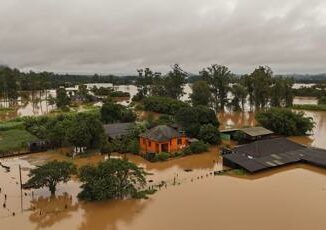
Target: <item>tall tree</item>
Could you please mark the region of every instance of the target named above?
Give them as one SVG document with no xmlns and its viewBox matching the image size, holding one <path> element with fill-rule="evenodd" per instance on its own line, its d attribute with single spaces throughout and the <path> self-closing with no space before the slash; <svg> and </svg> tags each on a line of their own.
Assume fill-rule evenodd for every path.
<svg viewBox="0 0 326 230">
<path fill-rule="evenodd" d="M 232 74 L 230 70 L 225 66 L 215 64 L 210 67 L 207 68 L 202 70 L 201 73 L 202 77 L 207 81 L 211 91 L 213 98 L 214 108 L 216 112 L 220 110 L 223 111 L 228 101 L 227 99 L 227 95 L 229 91 L 229 84 L 231 80 Z"/>
<path fill-rule="evenodd" d="M 70 98 L 68 96 L 65 88 L 58 88 L 56 91 L 56 104 L 57 108 L 63 108 L 67 107 L 70 103 Z"/>
<path fill-rule="evenodd" d="M 173 65 L 172 70 L 165 76 L 163 80 L 164 90 L 166 91 L 166 95 L 169 97 L 176 99 L 178 99 L 182 96 L 184 95 L 184 86 L 186 83 L 186 78 L 187 74 L 182 70 L 178 64 L 174 64 L 176 65 Z"/>
<path fill-rule="evenodd" d="M 233 97 L 231 101 L 231 105 L 233 109 L 233 110 L 237 111 L 244 110 L 244 108 L 247 96 L 248 95 L 247 92 L 246 88 L 242 85 L 238 83 L 234 83 L 231 89 L 233 96 Z"/>
<path fill-rule="evenodd" d="M 200 105 L 208 106 L 210 102 L 211 96 L 210 88 L 209 87 L 206 81 L 196 81 L 192 86 L 192 92 L 190 96 L 191 101 L 193 106 Z"/>
<path fill-rule="evenodd" d="M 270 87 L 272 83 L 272 77 L 273 73 L 271 69 L 269 67 L 265 66 L 260 66 L 259 68 L 255 69 L 253 73 L 251 75 L 253 87 L 253 92 L 255 108 L 258 109 L 266 107 L 268 103 L 270 96 Z"/>
<path fill-rule="evenodd" d="M 72 163 L 68 162 L 51 161 L 41 166 L 36 167 L 36 168 L 31 170 L 29 174 L 30 178 L 24 186 L 28 188 L 36 188 L 36 189 L 44 187 L 48 187 L 52 195 L 56 194 L 55 193 L 57 184 L 61 182 L 65 183 L 69 181 L 71 174 L 72 174 L 76 173 L 76 168 Z"/>
<path fill-rule="evenodd" d="M 140 98 L 142 98 L 149 95 L 151 86 L 153 84 L 153 80 L 155 75 L 152 70 L 148 69 L 150 68 L 144 68 L 146 69 L 141 69 L 137 70 L 138 74 L 138 77 L 136 81 L 136 85 L 138 89 L 138 94 Z"/>
</svg>

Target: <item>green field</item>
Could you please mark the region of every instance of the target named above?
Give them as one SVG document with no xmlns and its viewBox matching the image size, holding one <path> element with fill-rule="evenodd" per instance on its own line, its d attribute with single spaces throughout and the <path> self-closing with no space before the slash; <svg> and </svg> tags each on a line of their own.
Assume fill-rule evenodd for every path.
<svg viewBox="0 0 326 230">
<path fill-rule="evenodd" d="M 37 140 L 37 138 L 36 137 L 25 130 L 19 129 L 12 129 L 10 130 L 4 131 L 0 131 L 0 153 L 4 153 L 12 151 L 24 150 L 26 148 L 26 144 L 28 141 Z"/>
</svg>

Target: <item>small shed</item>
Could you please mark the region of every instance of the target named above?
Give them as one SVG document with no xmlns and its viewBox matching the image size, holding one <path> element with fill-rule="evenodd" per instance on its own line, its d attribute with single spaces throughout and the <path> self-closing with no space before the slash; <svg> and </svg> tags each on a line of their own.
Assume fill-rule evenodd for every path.
<svg viewBox="0 0 326 230">
<path fill-rule="evenodd" d="M 274 134 L 274 132 L 265 128 L 260 126 L 255 126 L 257 127 L 253 127 L 243 128 L 239 130 L 246 135 L 246 139 L 253 140 L 257 140 L 266 138 Z"/>
<path fill-rule="evenodd" d="M 34 141 L 31 141 L 27 143 L 27 147 L 29 152 L 34 153 L 47 151 L 49 146 L 47 141 L 42 140 L 38 140 Z"/>
<path fill-rule="evenodd" d="M 115 123 L 113 124 L 107 124 L 103 126 L 106 136 L 110 139 L 118 139 L 128 134 L 131 128 L 132 129 L 135 125 L 135 123 Z"/>
<path fill-rule="evenodd" d="M 241 143 L 246 143 L 258 140 L 271 138 L 270 137 L 274 134 L 274 132 L 265 128 L 260 126 L 255 126 L 257 127 L 250 127 L 235 129 L 230 129 L 222 130 L 220 131 L 222 140 L 235 140 L 240 142 Z"/>
</svg>

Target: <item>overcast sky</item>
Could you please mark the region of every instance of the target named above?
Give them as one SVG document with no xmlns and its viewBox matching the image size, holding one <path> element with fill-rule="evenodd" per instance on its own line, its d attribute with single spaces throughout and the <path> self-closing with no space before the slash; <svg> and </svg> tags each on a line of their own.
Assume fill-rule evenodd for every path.
<svg viewBox="0 0 326 230">
<path fill-rule="evenodd" d="M 275 73 L 315 73 L 326 72 L 326 0 L 321 0 L 0 0 L 0 63 L 26 70 L 80 73 L 106 73 L 125 74 L 136 73 L 137 68 L 150 67 L 156 71 L 167 71 L 172 63 L 179 63 L 186 71 L 197 73 L 200 69 L 214 63 L 226 65 L 235 73 L 251 72 L 257 65 L 269 65 Z"/>
</svg>

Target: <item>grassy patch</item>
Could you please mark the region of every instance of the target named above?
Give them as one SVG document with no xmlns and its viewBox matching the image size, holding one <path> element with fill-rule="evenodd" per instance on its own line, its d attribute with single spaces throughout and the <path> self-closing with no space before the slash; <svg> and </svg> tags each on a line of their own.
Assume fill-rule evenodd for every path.
<svg viewBox="0 0 326 230">
<path fill-rule="evenodd" d="M 8 112 L 16 110 L 13 108 L 0 108 L 0 112 Z"/>
<path fill-rule="evenodd" d="M 0 122 L 0 131 L 5 131 L 13 129 L 24 129 L 24 122 L 20 121 L 10 121 L 6 122 Z"/>
<path fill-rule="evenodd" d="M 293 109 L 302 110 L 320 111 L 326 111 L 326 104 L 313 105 L 309 104 L 296 104 L 298 105 L 293 105 L 292 107 Z"/>
<path fill-rule="evenodd" d="M 38 140 L 35 136 L 24 130 L 18 129 L 12 129 L 10 130 L 4 131 L 0 131 L 0 153 L 3 153 L 11 151 L 16 151 L 24 149 L 26 147 L 26 143 L 33 140 Z"/>
<path fill-rule="evenodd" d="M 231 174 L 240 176 L 245 175 L 247 175 L 247 172 L 245 170 L 241 169 L 234 169 L 230 171 Z"/>
</svg>

